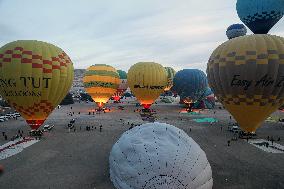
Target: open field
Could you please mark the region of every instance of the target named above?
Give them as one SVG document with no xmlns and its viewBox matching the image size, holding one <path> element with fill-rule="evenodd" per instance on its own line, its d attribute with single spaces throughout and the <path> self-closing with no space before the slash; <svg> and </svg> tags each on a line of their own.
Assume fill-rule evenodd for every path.
<svg viewBox="0 0 284 189">
<path fill-rule="evenodd" d="M 118 104 L 108 104 L 112 112 L 92 115 L 87 115 L 93 108 L 92 103 L 76 103 L 76 104 L 65 106 L 54 111 L 45 124 L 55 124 L 55 128 L 51 132 L 47 132 L 43 138 L 35 144 L 27 148 L 22 152 L 14 156 L 0 161 L 5 168 L 5 172 L 0 178 L 0 188 L 7 189 L 43 189 L 47 188 L 54 189 L 94 189 L 114 189 L 109 179 L 108 157 L 112 146 L 124 131 L 128 130 L 132 122 L 137 124 L 143 122 L 138 112 L 133 111 L 138 108 L 131 104 L 124 104 L 125 110 L 120 110 L 117 108 Z M 174 105 L 158 104 L 151 107 L 157 111 L 157 121 L 171 124 L 182 129 L 199 144 L 206 154 L 212 168 L 214 181 L 213 189 L 265 189 L 284 189 L 284 154 L 274 154 L 265 152 L 257 148 L 243 140 L 232 141 L 228 148 L 227 141 L 233 138 L 233 134 L 227 130 L 230 114 L 225 110 L 216 109 L 212 110 L 206 110 L 200 115 L 179 114 L 181 108 L 178 104 Z M 6 122 L 0 123 L 0 145 L 6 143 L 2 134 L 3 130 L 9 137 L 17 133 L 19 129 L 24 131 L 24 135 L 27 135 L 28 129 L 24 120 L 20 118 L 17 120 L 10 120 Z M 266 123 L 257 131 L 258 138 L 266 139 L 268 135 L 275 138 L 282 137 L 278 144 L 284 145 L 284 126 L 279 123 Z M 201 117 L 211 117 L 219 119 L 219 123 L 196 123 L 192 119 Z M 72 118 L 76 118 L 76 132 L 72 131 L 68 132 L 67 125 Z M 85 126 L 93 126 L 93 130 L 87 132 Z M 284 113 L 276 111 L 275 115 L 284 117 Z M 70 111 L 74 112 L 73 116 L 66 115 Z M 99 125 L 102 125 L 102 132 L 99 131 Z"/>
</svg>

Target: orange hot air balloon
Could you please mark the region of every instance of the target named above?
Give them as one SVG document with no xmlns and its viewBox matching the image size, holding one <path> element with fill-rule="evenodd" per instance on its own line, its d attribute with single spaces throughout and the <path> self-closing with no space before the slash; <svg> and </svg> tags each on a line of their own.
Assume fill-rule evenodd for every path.
<svg viewBox="0 0 284 189">
<path fill-rule="evenodd" d="M 115 101 L 119 101 L 124 92 L 126 91 L 128 87 L 127 80 L 127 73 L 125 71 L 121 70 L 117 70 L 118 74 L 119 74 L 120 82 L 116 92 L 115 93 L 113 97 Z"/>
<path fill-rule="evenodd" d="M 9 43 L 0 48 L 0 93 L 9 104 L 16 109 L 31 127 L 33 129 L 38 129 L 57 105 L 62 101 L 71 87 L 74 75 L 73 64 L 71 60 L 63 50 L 51 44 L 45 42 L 29 40 L 22 40 Z"/>
</svg>

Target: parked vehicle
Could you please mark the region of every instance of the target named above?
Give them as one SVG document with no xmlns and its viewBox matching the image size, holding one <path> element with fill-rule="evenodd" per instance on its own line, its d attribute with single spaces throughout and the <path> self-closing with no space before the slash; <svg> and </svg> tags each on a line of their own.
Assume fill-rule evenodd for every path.
<svg viewBox="0 0 284 189">
<path fill-rule="evenodd" d="M 14 117 L 21 117 L 21 115 L 17 112 L 15 112 L 14 115 Z"/>
<path fill-rule="evenodd" d="M 5 120 L 4 119 L 0 119 L 0 122 L 4 122 Z"/>
<path fill-rule="evenodd" d="M 11 119 L 12 118 L 14 118 L 14 116 L 15 118 L 14 113 L 7 113 L 6 116 Z"/>
<path fill-rule="evenodd" d="M 46 125 L 43 127 L 43 131 L 46 131 L 44 132 L 49 131 L 54 127 L 54 126 L 55 125 Z"/>
<path fill-rule="evenodd" d="M 231 132 L 236 133 L 242 132 L 241 131 L 241 129 L 237 126 L 235 125 L 231 127 L 230 130 Z"/>
<path fill-rule="evenodd" d="M 0 116 L 0 119 L 4 119 L 2 120 L 7 121 L 8 119 L 8 117 L 6 116 Z"/>
</svg>

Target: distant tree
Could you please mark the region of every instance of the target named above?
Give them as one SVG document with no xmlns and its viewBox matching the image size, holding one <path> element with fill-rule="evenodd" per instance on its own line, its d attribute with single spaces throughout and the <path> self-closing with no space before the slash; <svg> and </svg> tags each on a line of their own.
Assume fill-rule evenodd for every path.
<svg viewBox="0 0 284 189">
<path fill-rule="evenodd" d="M 83 101 L 89 101 L 93 102 L 93 100 L 89 94 L 85 93 L 80 93 L 81 99 Z"/>
<path fill-rule="evenodd" d="M 73 101 L 72 94 L 70 93 L 68 93 L 65 97 L 60 104 L 61 105 L 75 104 L 74 103 L 74 99 Z"/>
</svg>

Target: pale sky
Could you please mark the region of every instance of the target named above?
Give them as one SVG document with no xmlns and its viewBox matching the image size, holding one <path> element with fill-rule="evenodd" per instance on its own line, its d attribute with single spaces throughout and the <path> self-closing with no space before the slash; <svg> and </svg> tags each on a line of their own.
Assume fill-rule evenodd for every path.
<svg viewBox="0 0 284 189">
<path fill-rule="evenodd" d="M 72 59 L 75 68 L 86 68 L 94 64 L 107 64 L 126 71 L 134 64 L 140 61 L 154 61 L 166 66 L 170 66 L 177 70 L 188 68 L 197 68 L 205 71 L 208 59 L 214 49 L 227 39 L 225 32 L 228 26 L 234 23 L 241 23 L 235 9 L 236 0 L 75 0 L 0 0 L 0 46 L 15 40 L 24 39 L 40 40 L 52 43 L 63 49 Z M 271 30 L 270 34 L 284 35 L 284 18 Z"/>
</svg>

